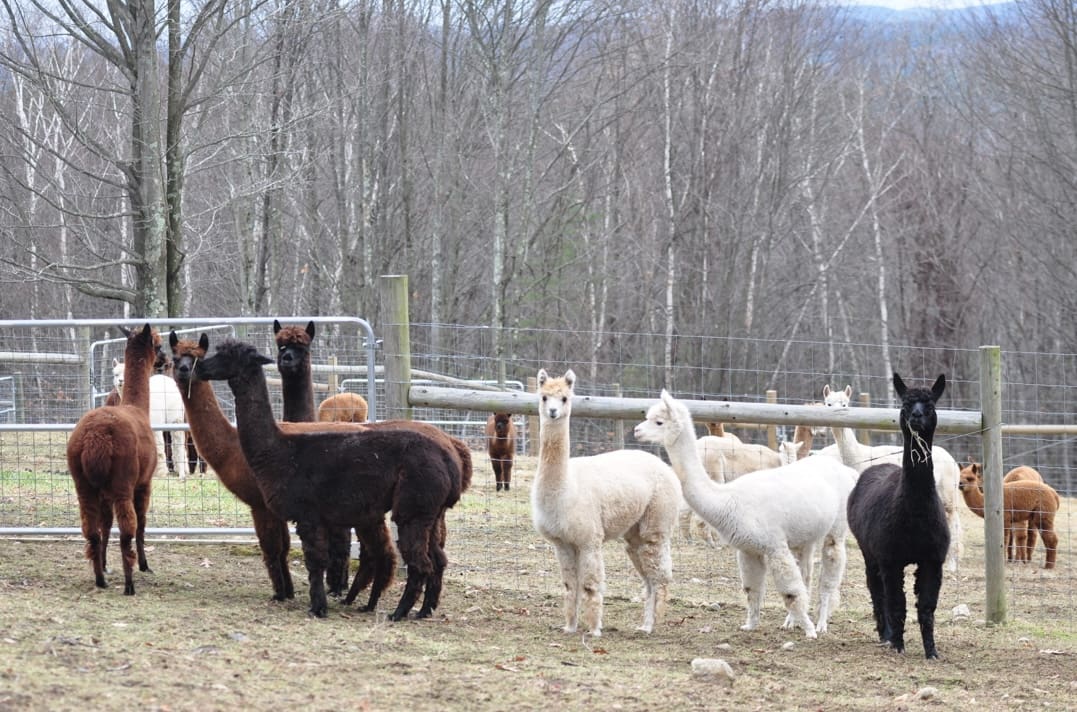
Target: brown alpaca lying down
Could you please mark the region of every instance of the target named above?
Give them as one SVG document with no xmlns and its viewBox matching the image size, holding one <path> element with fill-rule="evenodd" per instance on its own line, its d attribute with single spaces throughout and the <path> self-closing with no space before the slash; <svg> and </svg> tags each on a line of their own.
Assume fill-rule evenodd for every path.
<svg viewBox="0 0 1077 712">
<path fill-rule="evenodd" d="M 1003 483 L 1003 521 L 1007 545 L 1007 557 L 1009 561 L 1030 562 L 1036 541 L 1036 531 L 1042 537 L 1046 551 L 1044 568 L 1051 569 L 1055 567 L 1057 553 L 1058 537 L 1054 530 L 1054 521 L 1060 502 L 1057 492 L 1049 486 L 1032 478 L 1040 475 L 1033 468 L 1021 467 L 1007 473 Z M 982 487 L 982 466 L 977 463 L 971 463 L 962 469 L 959 485 L 968 507 L 980 517 L 984 517 L 984 497 Z"/>
</svg>

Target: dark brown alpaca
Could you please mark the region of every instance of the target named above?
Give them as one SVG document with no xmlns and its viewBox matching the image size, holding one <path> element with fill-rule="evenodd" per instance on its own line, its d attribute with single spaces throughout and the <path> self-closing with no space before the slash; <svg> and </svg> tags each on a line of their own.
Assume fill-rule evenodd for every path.
<svg viewBox="0 0 1077 712">
<path fill-rule="evenodd" d="M 310 347 L 315 334 L 315 324 L 310 320 L 305 328 L 294 326 L 283 327 L 277 319 L 273 324 L 277 354 L 276 362 L 282 381 L 282 407 L 281 420 L 287 422 L 312 422 L 318 420 L 315 410 Z M 328 532 L 328 565 L 326 571 L 326 585 L 329 595 L 337 597 L 343 594 L 348 582 L 351 534 L 351 527 Z"/>
<path fill-rule="evenodd" d="M 236 415 L 241 447 L 271 510 L 280 518 L 296 521 L 310 581 L 311 613 L 324 618 L 328 611 L 324 584 L 328 530 L 353 526 L 364 545 L 369 541 L 379 543 L 383 553 L 373 561 L 392 560 L 392 544 L 383 538 L 385 512 L 391 511 L 399 532 L 399 547 L 409 573 L 402 597 L 390 620 L 404 619 L 425 587 L 419 618 L 429 616 L 438 605 L 447 558 L 439 540 L 439 525 L 446 510 L 458 501 L 461 490 L 461 471 L 445 449 L 423 434 L 402 430 L 369 430 L 286 433 L 279 428 L 273 417 L 263 365 L 272 362 L 250 345 L 226 339 L 212 356 L 195 364 L 196 377 L 205 380 L 227 380 L 236 400 Z M 379 570 L 374 573 L 374 588 L 385 574 Z"/>
<path fill-rule="evenodd" d="M 153 475 L 157 462 L 156 444 L 149 420 L 149 378 L 153 371 L 155 353 L 160 345 L 160 338 L 147 323 L 141 331 L 123 331 L 127 338 L 125 350 L 125 396 L 121 405 L 91 410 L 80 419 L 69 439 L 67 447 L 67 462 L 78 495 L 82 531 L 86 541 L 86 555 L 93 565 L 96 587 L 105 588 L 106 551 L 114 514 L 119 530 L 125 582 L 124 595 L 134 595 L 133 572 L 136 554 L 130 543 L 135 540 L 140 571 L 150 571 L 145 554 L 144 536 Z"/>
<path fill-rule="evenodd" d="M 285 421 L 292 409 L 303 414 L 308 403 L 313 408 L 314 394 L 311 364 L 311 345 L 316 330 L 312 321 L 303 329 L 296 327 L 283 327 L 275 320 L 274 326 L 278 355 L 277 363 L 285 396 Z M 357 532 L 360 540 L 359 566 L 344 602 L 349 605 L 366 586 L 372 585 L 370 597 L 364 610 L 373 610 L 383 589 L 390 584 L 396 560 L 391 547 L 387 548 L 390 559 L 384 560 L 385 549 L 380 545 L 381 540 L 391 540 L 388 526 L 383 524 L 383 530 L 369 546 Z M 389 420 L 356 424 L 355 428 L 377 430 L 411 430 L 430 437 L 444 448 L 458 467 L 462 478 L 461 491 L 467 491 L 472 478 L 472 465 L 470 449 L 463 441 L 448 435 L 435 426 L 419 421 Z M 326 583 L 331 595 L 337 583 L 341 589 L 347 583 L 350 540 L 350 529 L 330 535 Z M 439 525 L 438 543 L 444 549 L 447 533 L 443 517 Z M 335 423 L 343 428 L 345 423 Z"/>
<path fill-rule="evenodd" d="M 493 413 L 488 418 L 485 428 L 488 452 L 495 477 L 497 491 L 510 489 L 512 467 L 514 460 L 516 437 L 516 429 L 510 413 Z"/>
</svg>

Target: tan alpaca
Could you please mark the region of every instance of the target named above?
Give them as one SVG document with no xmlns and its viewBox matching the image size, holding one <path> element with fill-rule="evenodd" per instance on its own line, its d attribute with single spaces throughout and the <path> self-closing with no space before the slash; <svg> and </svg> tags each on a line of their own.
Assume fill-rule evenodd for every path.
<svg viewBox="0 0 1077 712">
<path fill-rule="evenodd" d="M 1020 472 L 1012 479 L 1003 481 L 1003 521 L 1007 544 L 1007 558 L 1011 561 L 1030 562 L 1036 541 L 1036 532 L 1039 532 L 1045 547 L 1045 569 L 1054 569 L 1057 556 L 1058 537 L 1054 530 L 1054 519 L 1060 504 L 1059 496 L 1055 490 L 1041 481 L 1036 481 L 1029 472 Z M 984 517 L 984 497 L 982 489 L 982 466 L 977 463 L 972 463 L 961 470 L 960 489 L 968 507 L 980 517 Z M 1011 546 L 1015 546 L 1016 552 L 1011 552 Z M 1029 471 L 1033 468 L 1017 468 Z M 1007 477 L 1015 473 L 1011 470 Z"/>
<path fill-rule="evenodd" d="M 565 586 L 564 600 L 565 632 L 575 632 L 581 623 L 585 631 L 595 636 L 601 635 L 603 598 L 605 582 L 602 546 L 606 540 L 623 539 L 629 558 L 645 583 L 643 621 L 638 630 L 651 632 L 663 606 L 672 575 L 671 538 L 681 498 L 679 482 L 672 469 L 659 458 L 641 450 L 619 450 L 588 457 L 570 458 L 569 430 L 575 375 L 570 369 L 561 378 L 551 378 L 544 369 L 538 372 L 539 397 L 539 462 L 531 492 L 532 517 L 536 530 L 554 546 Z"/>
</svg>

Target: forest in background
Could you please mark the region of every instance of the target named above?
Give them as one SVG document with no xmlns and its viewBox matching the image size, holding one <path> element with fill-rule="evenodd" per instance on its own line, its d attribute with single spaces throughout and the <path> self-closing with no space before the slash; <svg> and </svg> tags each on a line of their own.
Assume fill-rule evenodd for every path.
<svg viewBox="0 0 1077 712">
<path fill-rule="evenodd" d="M 870 375 L 884 380 L 903 346 L 931 348 L 923 378 L 972 358 L 981 343 L 1026 352 L 1077 354 L 1077 13 L 1071 0 L 1028 0 L 962 11 L 874 14 L 815 1 L 669 2 L 531 1 L 118 0 L 109 3 L 0 0 L 0 318 L 348 314 L 378 323 L 377 276 L 399 272 L 411 278 L 411 314 L 430 353 L 463 348 L 442 325 L 488 325 L 483 345 L 495 359 L 519 357 L 517 333 L 556 333 L 558 357 L 593 364 L 647 361 L 672 373 L 677 366 L 745 367 L 759 356 L 758 343 L 781 345 L 809 341 L 822 346 L 819 371 L 839 372 L 843 344 L 871 344 Z M 1068 383 L 1071 359 L 1054 359 L 1036 382 Z M 687 335 L 723 344 L 724 353 L 679 346 Z M 652 334 L 631 354 L 631 333 Z"/>
</svg>

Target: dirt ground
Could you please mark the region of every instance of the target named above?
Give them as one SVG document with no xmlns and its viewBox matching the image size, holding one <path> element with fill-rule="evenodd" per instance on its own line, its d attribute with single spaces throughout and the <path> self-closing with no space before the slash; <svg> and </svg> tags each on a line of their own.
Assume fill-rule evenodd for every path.
<svg viewBox="0 0 1077 712">
<path fill-rule="evenodd" d="M 495 493 L 487 465 L 476 457 L 476 484 L 450 517 L 450 568 L 441 604 L 433 620 L 386 622 L 400 592 L 399 582 L 386 594 L 376 615 L 331 603 L 329 619 L 309 618 L 306 579 L 299 550 L 294 550 L 292 570 L 298 592 L 295 601 L 275 603 L 255 545 L 249 542 L 153 541 L 148 556 L 153 573 L 135 573 L 135 597 L 124 597 L 115 539 L 110 552 L 110 589 L 97 590 L 80 539 L 0 540 L 0 710 L 196 710 L 282 708 L 352 710 L 491 710 L 812 709 L 1077 710 L 1077 620 L 1070 531 L 1064 529 L 1058 570 L 1042 571 L 1042 548 L 1037 551 L 1038 566 L 1015 566 L 1007 573 L 1012 621 L 999 627 L 983 623 L 982 522 L 965 510 L 966 551 L 959 574 L 947 575 L 937 616 L 938 661 L 924 661 L 913 605 L 907 628 L 907 654 L 899 655 L 876 646 L 859 550 L 851 539 L 842 605 L 826 634 L 813 641 L 779 627 L 785 615 L 776 596 L 769 593 L 759 630 L 742 632 L 744 608 L 732 552 L 677 538 L 674 549 L 675 581 L 663 620 L 651 636 L 635 631 L 643 609 L 625 554 L 615 542 L 606 547 L 608 591 L 602 638 L 563 634 L 558 576 L 552 552 L 530 526 L 527 498 L 529 473 L 521 466 L 511 493 Z M 736 674 L 732 684 L 693 676 L 691 661 L 700 658 L 723 658 Z M 1077 509 L 1069 500 L 1060 519 L 1068 527 Z M 952 614 L 960 603 L 970 607 L 969 618 Z"/>
</svg>

